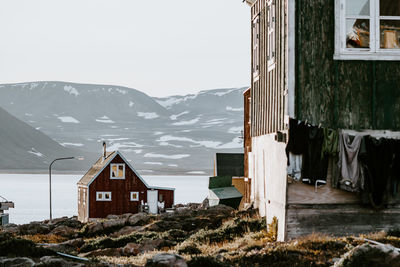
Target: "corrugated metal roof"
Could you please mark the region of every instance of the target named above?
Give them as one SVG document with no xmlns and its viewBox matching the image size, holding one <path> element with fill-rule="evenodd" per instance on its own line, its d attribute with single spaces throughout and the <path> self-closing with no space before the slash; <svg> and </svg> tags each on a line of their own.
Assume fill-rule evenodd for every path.
<svg viewBox="0 0 400 267">
<path fill-rule="evenodd" d="M 87 186 L 96 175 L 111 161 L 114 157 L 113 157 L 116 152 L 117 151 L 112 151 L 114 152 L 106 152 L 106 157 L 104 161 L 102 156 L 97 161 L 88 171 L 79 181 L 78 184 L 81 185 L 85 185 Z"/>
<path fill-rule="evenodd" d="M 214 193 L 216 197 L 217 197 L 220 199 L 241 198 L 242 196 L 242 195 L 236 188 L 232 186 L 233 187 L 228 187 L 214 188 L 209 190 Z"/>
</svg>

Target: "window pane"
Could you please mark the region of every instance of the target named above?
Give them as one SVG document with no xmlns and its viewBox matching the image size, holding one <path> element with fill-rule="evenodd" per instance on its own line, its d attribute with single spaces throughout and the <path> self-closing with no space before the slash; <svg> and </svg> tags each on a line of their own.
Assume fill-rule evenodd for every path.
<svg viewBox="0 0 400 267">
<path fill-rule="evenodd" d="M 107 192 L 105 195 L 105 199 L 110 199 L 110 196 Z"/>
<path fill-rule="evenodd" d="M 368 0 L 347 0 L 346 3 L 346 15 L 364 15 L 369 16 L 370 14 L 370 1 Z"/>
<path fill-rule="evenodd" d="M 400 1 L 398 0 L 380 0 L 380 16 L 400 16 Z"/>
<path fill-rule="evenodd" d="M 98 199 L 102 199 L 103 197 L 101 193 L 98 194 Z"/>
<path fill-rule="evenodd" d="M 370 23 L 368 19 L 347 19 L 346 22 L 346 47 L 349 48 L 370 48 Z"/>
<path fill-rule="evenodd" d="M 124 169 L 123 165 L 119 165 L 118 167 L 119 169 L 118 173 L 118 177 L 123 177 L 124 176 L 123 169 Z"/>
<path fill-rule="evenodd" d="M 383 49 L 400 49 L 400 21 L 392 20 L 381 20 L 380 25 L 380 47 Z"/>
</svg>

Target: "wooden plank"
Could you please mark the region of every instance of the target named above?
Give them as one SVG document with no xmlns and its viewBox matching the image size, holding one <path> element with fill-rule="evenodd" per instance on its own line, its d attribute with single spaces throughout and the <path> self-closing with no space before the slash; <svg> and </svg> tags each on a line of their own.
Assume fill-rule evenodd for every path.
<svg viewBox="0 0 400 267">
<path fill-rule="evenodd" d="M 358 234 L 392 229 L 400 226 L 400 206 L 392 206 L 387 209 L 376 211 L 360 205 L 343 205 L 334 204 L 330 205 L 289 205 L 287 211 L 287 238 L 290 239 L 314 233 L 321 233 L 330 234 L 336 236 L 341 236 L 351 234 Z"/>
</svg>

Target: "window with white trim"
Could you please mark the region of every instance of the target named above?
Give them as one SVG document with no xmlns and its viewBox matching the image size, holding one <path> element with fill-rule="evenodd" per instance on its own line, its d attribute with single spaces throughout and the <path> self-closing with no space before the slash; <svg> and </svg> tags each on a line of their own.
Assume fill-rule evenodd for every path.
<svg viewBox="0 0 400 267">
<path fill-rule="evenodd" d="M 111 201 L 111 192 L 96 192 L 96 201 Z"/>
<path fill-rule="evenodd" d="M 334 58 L 341 60 L 400 60 L 400 0 L 335 0 L 335 53 Z"/>
<path fill-rule="evenodd" d="M 260 19 L 258 15 L 252 22 L 252 47 L 253 51 L 252 68 L 253 77 L 255 78 L 259 76 L 260 72 Z"/>
<path fill-rule="evenodd" d="M 125 164 L 111 164 L 110 167 L 110 178 L 113 179 L 125 179 Z"/>
<path fill-rule="evenodd" d="M 130 192 L 130 201 L 139 201 L 139 192 Z"/>
<path fill-rule="evenodd" d="M 274 68 L 276 60 L 275 38 L 276 18 L 276 9 L 275 0 L 268 0 L 267 3 L 267 22 L 268 36 L 267 38 L 268 42 L 267 57 L 268 71 L 269 71 L 273 68 Z"/>
</svg>

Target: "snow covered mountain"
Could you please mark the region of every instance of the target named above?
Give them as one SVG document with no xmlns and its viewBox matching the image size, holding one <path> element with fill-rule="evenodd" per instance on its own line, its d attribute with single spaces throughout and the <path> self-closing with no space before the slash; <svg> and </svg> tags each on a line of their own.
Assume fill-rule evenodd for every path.
<svg viewBox="0 0 400 267">
<path fill-rule="evenodd" d="M 39 169 L 46 170 L 53 159 L 60 157 L 71 156 L 85 156 L 86 162 L 73 160 L 62 162 L 65 164 L 58 164 L 54 165 L 54 169 L 61 170 L 84 170 L 89 162 L 89 158 L 94 157 L 90 153 L 86 153 L 78 150 L 64 147 L 59 144 L 44 134 L 16 118 L 8 113 L 4 109 L 0 108 L 0 158 L 0 169 L 3 170 L 13 171 L 30 170 L 34 171 Z"/>
<path fill-rule="evenodd" d="M 32 83 L 8 84 L 0 85 L 0 106 L 21 120 L 41 131 L 67 148 L 75 148 L 86 151 L 100 153 L 102 140 L 108 143 L 108 150 L 120 150 L 142 174 L 166 173 L 177 174 L 205 173 L 211 174 L 213 167 L 213 156 L 215 152 L 224 152 L 243 151 L 240 137 L 243 126 L 243 99 L 242 94 L 245 88 L 222 89 L 205 91 L 190 95 L 161 98 L 153 98 L 135 89 L 117 86 L 67 83 L 63 82 L 36 82 Z"/>
</svg>

